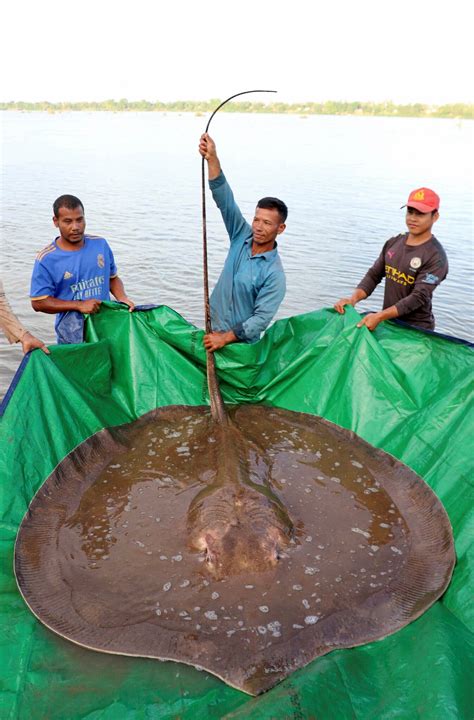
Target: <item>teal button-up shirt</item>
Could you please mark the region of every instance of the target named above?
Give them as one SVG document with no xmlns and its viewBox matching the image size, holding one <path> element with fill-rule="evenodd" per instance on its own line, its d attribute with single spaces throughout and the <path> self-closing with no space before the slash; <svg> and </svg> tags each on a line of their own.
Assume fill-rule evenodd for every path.
<svg viewBox="0 0 474 720">
<path fill-rule="evenodd" d="M 286 280 L 276 242 L 273 250 L 252 256 L 252 228 L 245 220 L 234 199 L 233 193 L 222 171 L 219 176 L 209 182 L 213 197 L 222 215 L 230 240 L 231 245 L 222 272 L 210 298 L 211 319 L 213 331 L 233 331 L 239 340 L 246 342 L 256 342 L 276 313 L 286 292 Z"/>
</svg>

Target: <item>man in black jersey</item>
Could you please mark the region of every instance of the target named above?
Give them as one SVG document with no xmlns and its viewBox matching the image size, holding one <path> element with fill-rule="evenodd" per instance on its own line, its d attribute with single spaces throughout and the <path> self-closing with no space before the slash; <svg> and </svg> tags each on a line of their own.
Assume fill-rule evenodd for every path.
<svg viewBox="0 0 474 720">
<path fill-rule="evenodd" d="M 370 330 L 374 330 L 381 321 L 396 318 L 420 328 L 434 329 L 435 324 L 432 309 L 432 295 L 435 289 L 445 278 L 448 272 L 448 262 L 446 254 L 442 246 L 432 233 L 432 227 L 439 217 L 439 196 L 433 191 L 427 188 L 419 188 L 410 193 L 406 206 L 406 222 L 409 232 L 391 238 L 385 244 L 380 255 L 350 297 L 340 299 L 334 306 L 338 313 L 344 313 L 344 305 L 353 305 L 369 296 L 385 276 L 383 311 L 368 314 L 358 323 L 358 327 L 366 326 Z"/>
</svg>

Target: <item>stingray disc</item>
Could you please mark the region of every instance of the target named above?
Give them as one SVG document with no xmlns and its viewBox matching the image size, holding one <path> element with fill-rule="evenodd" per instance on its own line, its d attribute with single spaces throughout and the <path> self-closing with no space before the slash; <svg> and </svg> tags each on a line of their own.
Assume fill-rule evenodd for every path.
<svg viewBox="0 0 474 720">
<path fill-rule="evenodd" d="M 447 588 L 455 561 L 451 526 L 440 502 L 424 481 L 405 465 L 346 430 L 313 416 L 260 406 L 242 406 L 231 411 L 239 457 L 222 446 L 222 440 L 206 409 L 174 406 L 154 411 L 132 424 L 95 434 L 67 456 L 38 491 L 20 527 L 15 550 L 15 571 L 20 590 L 32 612 L 51 630 L 80 645 L 99 651 L 177 661 L 203 668 L 235 687 L 254 695 L 265 691 L 294 671 L 333 649 L 357 646 L 391 634 L 422 614 Z"/>
</svg>

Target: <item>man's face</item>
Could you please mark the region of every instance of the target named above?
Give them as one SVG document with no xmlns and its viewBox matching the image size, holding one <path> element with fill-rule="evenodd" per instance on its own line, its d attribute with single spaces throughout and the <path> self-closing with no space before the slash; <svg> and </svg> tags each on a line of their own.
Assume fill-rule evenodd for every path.
<svg viewBox="0 0 474 720">
<path fill-rule="evenodd" d="M 253 236 L 253 241 L 257 246 L 261 246 L 273 244 L 277 236 L 283 232 L 286 226 L 281 220 L 279 213 L 276 209 L 266 209 L 257 207 L 252 224 Z"/>
<path fill-rule="evenodd" d="M 66 241 L 73 244 L 82 243 L 86 225 L 85 220 L 83 207 L 79 206 L 77 208 L 71 209 L 64 207 L 60 207 L 58 213 L 58 217 L 53 217 L 54 224 L 59 230 L 62 238 Z"/>
<path fill-rule="evenodd" d="M 437 211 L 433 216 L 431 212 L 423 213 L 412 207 L 407 207 L 406 214 L 406 224 L 411 234 L 415 236 L 420 235 L 430 230 L 432 226 L 439 216 Z"/>
</svg>

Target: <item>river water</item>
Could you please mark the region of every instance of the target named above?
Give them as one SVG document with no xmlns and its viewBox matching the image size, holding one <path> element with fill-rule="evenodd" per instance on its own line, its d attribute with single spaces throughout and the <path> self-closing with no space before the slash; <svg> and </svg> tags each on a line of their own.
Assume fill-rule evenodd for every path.
<svg viewBox="0 0 474 720">
<path fill-rule="evenodd" d="M 394 118 L 218 114 L 210 127 L 225 171 L 243 213 L 250 221 L 257 199 L 267 194 L 282 197 L 290 208 L 287 227 L 279 245 L 287 276 L 288 291 L 276 318 L 281 318 L 329 306 L 352 289 L 375 259 L 386 239 L 405 230 L 403 206 L 410 190 L 421 185 L 434 188 L 441 197 L 441 213 L 434 232 L 449 254 L 450 273 L 433 297 L 438 331 L 474 341 L 473 300 L 472 174 L 473 122 L 467 121 Z M 54 342 L 53 316 L 33 313 L 28 299 L 31 270 L 36 252 L 52 241 L 56 234 L 52 221 L 52 201 L 62 193 L 73 193 L 85 204 L 88 233 L 102 235 L 109 240 L 128 293 L 136 303 L 168 304 L 192 323 L 203 327 L 200 166 L 197 144 L 208 118 L 188 113 L 38 113 L 0 112 L 2 177 L 0 269 L 11 305 L 24 324 L 48 343 Z M 217 279 L 225 257 L 228 242 L 220 217 L 209 197 L 208 212 L 209 271 L 211 288 Z M 4 338 L 0 338 L 0 396 L 4 394 L 21 359 L 21 349 L 9 346 Z M 371 298 L 358 306 L 362 310 L 381 308 L 382 290 L 380 286 Z"/>
</svg>

